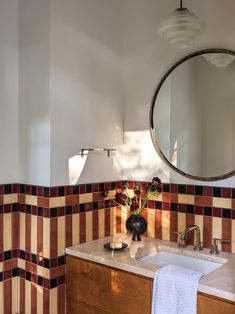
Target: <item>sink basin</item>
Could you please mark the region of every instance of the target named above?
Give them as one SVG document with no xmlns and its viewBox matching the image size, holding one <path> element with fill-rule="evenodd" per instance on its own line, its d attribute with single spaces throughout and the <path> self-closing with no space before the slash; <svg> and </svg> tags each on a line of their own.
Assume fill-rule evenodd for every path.
<svg viewBox="0 0 235 314">
<path fill-rule="evenodd" d="M 199 271 L 205 274 L 207 274 L 218 268 L 223 265 L 223 262 L 220 263 L 194 257 L 177 254 L 165 251 L 159 251 L 140 258 L 138 260 L 142 262 L 151 264 L 155 264 L 161 267 L 167 265 L 172 264 L 183 267 L 188 268 L 195 271 Z"/>
</svg>

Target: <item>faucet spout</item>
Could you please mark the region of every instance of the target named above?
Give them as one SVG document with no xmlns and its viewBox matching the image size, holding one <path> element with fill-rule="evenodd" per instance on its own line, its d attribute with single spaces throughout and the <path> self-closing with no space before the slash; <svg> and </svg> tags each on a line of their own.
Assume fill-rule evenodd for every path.
<svg viewBox="0 0 235 314">
<path fill-rule="evenodd" d="M 195 239 L 194 246 L 194 250 L 198 251 L 203 249 L 201 240 L 200 235 L 200 228 L 196 225 L 193 225 L 186 227 L 183 233 L 181 234 L 178 245 L 180 247 L 185 247 L 187 246 L 187 242 L 188 234 L 192 231 L 196 232 L 195 233 Z"/>
</svg>

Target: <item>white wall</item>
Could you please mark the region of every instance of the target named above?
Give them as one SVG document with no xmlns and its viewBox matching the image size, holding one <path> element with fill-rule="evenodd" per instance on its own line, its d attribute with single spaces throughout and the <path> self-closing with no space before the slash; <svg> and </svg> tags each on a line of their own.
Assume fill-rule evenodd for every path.
<svg viewBox="0 0 235 314">
<path fill-rule="evenodd" d="M 122 69 L 123 15 L 122 1 L 118 0 L 51 0 L 50 37 L 50 69 L 51 145 L 51 185 L 69 183 L 68 160 L 83 148 L 113 148 L 122 142 L 122 133 L 123 73 Z M 113 157 L 107 158 L 106 153 L 90 153 L 86 161 L 85 166 L 78 182 L 97 182 L 107 180 L 115 180 L 119 178 L 113 169 Z M 80 162 L 84 161 L 80 157 Z"/>
<path fill-rule="evenodd" d="M 156 87 L 159 81 L 164 74 L 177 60 L 190 53 L 201 49 L 217 47 L 235 50 L 235 21 L 233 16 L 235 8 L 235 2 L 231 0 L 222 1 L 218 0 L 209 0 L 205 1 L 201 0 L 187 0 L 186 5 L 206 23 L 206 28 L 193 46 L 185 50 L 178 50 L 169 46 L 168 43 L 158 36 L 157 29 L 159 25 L 178 5 L 178 1 L 166 0 L 150 0 L 146 1 L 138 0 L 125 0 L 124 31 L 124 129 L 126 132 L 147 130 L 149 127 L 149 111 L 152 98 Z M 229 179 L 213 182 L 202 182 L 191 180 L 180 175 L 171 170 L 158 159 L 158 167 L 152 167 L 148 172 L 138 178 L 141 180 L 146 180 L 155 175 L 161 174 L 164 181 L 170 179 L 171 182 L 195 184 L 196 183 L 223 186 L 234 186 L 235 180 L 235 176 Z M 164 168 L 164 175 L 159 172 Z"/>
<path fill-rule="evenodd" d="M 19 126 L 18 130 L 19 140 L 19 182 L 30 184 L 46 185 L 50 185 L 50 120 L 49 87 L 49 2 L 46 0 L 20 0 L 19 3 Z"/>
<path fill-rule="evenodd" d="M 18 61 L 17 63 L 18 55 L 18 39 L 17 35 L 18 29 L 18 10 L 17 1 L 9 0 L 1 0 L 0 3 L 0 183 L 8 183 L 17 182 L 18 176 L 18 150 L 17 129 L 18 125 L 17 116 L 18 108 L 17 110 L 18 100 Z"/>
</svg>

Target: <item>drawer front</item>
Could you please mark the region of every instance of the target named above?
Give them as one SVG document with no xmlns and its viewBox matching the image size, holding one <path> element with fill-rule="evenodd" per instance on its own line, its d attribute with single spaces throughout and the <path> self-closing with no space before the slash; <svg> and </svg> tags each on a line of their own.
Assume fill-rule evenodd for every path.
<svg viewBox="0 0 235 314">
<path fill-rule="evenodd" d="M 224 300 L 217 298 L 198 293 L 197 306 L 197 314 L 235 314 L 235 304 L 232 302 L 228 302 Z"/>
<path fill-rule="evenodd" d="M 67 297 L 77 300 L 84 304 L 86 304 L 99 309 L 105 312 L 113 314 L 143 314 L 143 313 L 147 314 L 151 312 L 152 279 L 150 279 L 117 270 L 101 265 L 83 260 L 75 257 L 67 256 Z"/>
<path fill-rule="evenodd" d="M 83 304 L 75 300 L 68 298 L 67 299 L 67 313 L 70 314 L 109 314 L 111 313 L 104 312 L 100 310 L 96 309 L 93 308 Z"/>
</svg>

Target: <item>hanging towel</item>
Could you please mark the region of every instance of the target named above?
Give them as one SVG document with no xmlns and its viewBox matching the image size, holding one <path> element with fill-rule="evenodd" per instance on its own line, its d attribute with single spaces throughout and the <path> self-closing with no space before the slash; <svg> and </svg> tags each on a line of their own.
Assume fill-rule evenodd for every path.
<svg viewBox="0 0 235 314">
<path fill-rule="evenodd" d="M 197 310 L 197 293 L 198 283 L 203 274 L 189 269 L 174 265 L 167 265 L 167 266 L 160 268 L 160 270 L 155 273 L 153 288 L 152 303 L 152 314 L 196 314 Z"/>
</svg>

